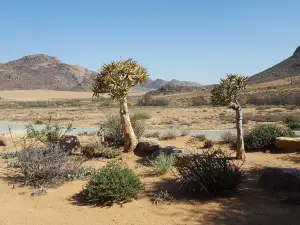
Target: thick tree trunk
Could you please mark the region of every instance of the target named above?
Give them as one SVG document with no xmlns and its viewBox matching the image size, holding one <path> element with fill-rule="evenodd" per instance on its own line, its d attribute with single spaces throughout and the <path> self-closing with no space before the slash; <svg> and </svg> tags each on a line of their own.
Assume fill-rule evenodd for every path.
<svg viewBox="0 0 300 225">
<path fill-rule="evenodd" d="M 244 146 L 243 131 L 242 114 L 242 109 L 239 103 L 237 101 L 236 103 L 232 103 L 230 104 L 230 108 L 234 109 L 236 112 L 236 120 L 237 138 L 237 142 L 236 157 L 237 159 L 241 159 L 245 158 L 245 151 Z"/>
<path fill-rule="evenodd" d="M 121 121 L 123 126 L 124 138 L 124 152 L 129 152 L 134 150 L 138 142 L 137 138 L 132 127 L 129 114 L 128 112 L 127 99 L 127 98 L 120 100 L 120 111 Z"/>
</svg>

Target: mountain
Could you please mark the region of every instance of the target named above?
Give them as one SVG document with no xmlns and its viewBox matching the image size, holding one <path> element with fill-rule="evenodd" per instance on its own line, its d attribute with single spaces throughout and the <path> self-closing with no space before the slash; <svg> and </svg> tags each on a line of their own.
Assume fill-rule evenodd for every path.
<svg viewBox="0 0 300 225">
<path fill-rule="evenodd" d="M 167 84 L 168 82 L 168 81 L 160 79 L 157 79 L 153 81 L 151 80 L 145 85 L 143 87 L 151 89 L 157 89 Z"/>
<path fill-rule="evenodd" d="M 70 90 L 75 89 L 78 91 L 85 91 L 90 89 L 91 80 L 96 74 L 95 72 L 88 70 L 80 66 L 64 64 L 58 58 L 42 54 L 36 54 L 23 57 L 17 60 L 11 61 L 4 64 L 0 64 L 0 90 L 23 90 L 38 89 L 61 90 Z"/>
<path fill-rule="evenodd" d="M 98 74 L 95 72 L 76 65 L 71 65 L 61 62 L 58 58 L 42 54 L 35 54 L 33 55 L 25 56 L 19 59 L 5 63 L 0 63 L 0 90 L 27 90 L 42 89 L 68 91 L 91 91 L 92 86 L 94 79 Z M 155 90 L 165 86 L 171 87 L 175 86 L 190 87 L 197 87 L 202 86 L 197 83 L 185 81 L 179 81 L 175 79 L 168 81 L 160 79 L 152 80 L 150 79 L 146 84 L 135 87 L 132 91 L 146 91 Z"/>
<path fill-rule="evenodd" d="M 300 46 L 299 46 L 294 53 L 294 54 L 281 62 L 257 74 L 250 77 L 249 78 L 249 82 L 252 83 L 259 83 L 277 80 L 290 77 L 299 76 L 300 74 Z"/>
<path fill-rule="evenodd" d="M 182 86 L 195 87 L 199 87 L 203 85 L 200 84 L 195 82 L 185 81 L 181 81 L 174 79 L 173 79 L 166 84 L 166 85 L 173 86 Z"/>
</svg>

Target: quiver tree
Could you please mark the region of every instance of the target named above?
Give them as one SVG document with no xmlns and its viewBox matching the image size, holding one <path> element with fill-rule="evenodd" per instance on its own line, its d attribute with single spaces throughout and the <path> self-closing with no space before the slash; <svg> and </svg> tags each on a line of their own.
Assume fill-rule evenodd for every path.
<svg viewBox="0 0 300 225">
<path fill-rule="evenodd" d="M 130 117 L 128 111 L 127 98 L 128 94 L 134 86 L 147 82 L 149 75 L 147 69 L 141 66 L 138 62 L 131 59 L 126 60 L 114 61 L 108 64 L 104 64 L 99 71 L 94 83 L 93 88 L 93 96 L 99 97 L 102 94 L 106 93 L 110 95 L 114 101 L 120 101 L 120 112 L 121 120 L 123 128 L 124 136 L 124 152 L 133 151 L 136 146 L 138 141 L 131 124 Z"/>
<path fill-rule="evenodd" d="M 238 96 L 246 89 L 247 85 L 247 77 L 242 76 L 235 74 L 228 74 L 225 79 L 220 79 L 220 83 L 213 88 L 211 92 L 212 96 L 211 97 L 211 103 L 214 105 L 226 105 L 231 109 L 235 110 L 236 114 L 236 119 L 237 139 L 237 143 L 236 158 L 241 159 L 245 157 L 244 142 L 243 138 L 242 117 L 242 109 L 240 104 L 238 101 Z"/>
</svg>

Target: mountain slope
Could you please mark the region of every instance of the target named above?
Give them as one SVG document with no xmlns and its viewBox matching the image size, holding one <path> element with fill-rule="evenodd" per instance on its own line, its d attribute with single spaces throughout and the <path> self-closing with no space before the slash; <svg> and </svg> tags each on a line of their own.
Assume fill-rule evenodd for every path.
<svg viewBox="0 0 300 225">
<path fill-rule="evenodd" d="M 70 90 L 77 86 L 82 82 L 85 82 L 77 89 L 80 91 L 88 90 L 90 83 L 84 80 L 90 80 L 93 75 L 94 77 L 96 73 L 79 66 L 70 65 L 63 63 L 55 57 L 50 56 L 42 54 L 36 54 L 23 57 L 20 59 L 8 62 L 4 64 L 0 64 L 0 90 L 23 90 L 38 89 L 61 90 Z"/>
<path fill-rule="evenodd" d="M 300 45 L 296 50 L 293 55 L 279 63 L 257 74 L 250 77 L 249 78 L 249 82 L 252 83 L 258 83 L 265 82 L 282 79 L 284 78 L 298 76 L 300 75 Z"/>
</svg>

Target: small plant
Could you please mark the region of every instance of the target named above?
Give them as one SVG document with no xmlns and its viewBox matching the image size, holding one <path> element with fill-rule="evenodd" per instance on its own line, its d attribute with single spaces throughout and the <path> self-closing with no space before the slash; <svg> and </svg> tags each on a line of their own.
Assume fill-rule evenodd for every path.
<svg viewBox="0 0 300 225">
<path fill-rule="evenodd" d="M 203 141 L 207 140 L 207 138 L 205 134 L 197 134 L 199 135 L 194 135 L 191 137 L 195 140 L 199 141 Z"/>
<path fill-rule="evenodd" d="M 295 134 L 290 128 L 283 126 L 275 124 L 262 124 L 256 126 L 252 129 L 251 130 L 247 130 L 244 135 L 245 147 L 246 151 L 260 151 L 273 150 L 275 147 L 275 142 L 277 137 L 295 137 Z"/>
<path fill-rule="evenodd" d="M 229 195 L 237 191 L 239 186 L 243 179 L 243 175 L 241 171 L 241 166 L 236 165 L 233 160 L 230 160 L 228 156 L 222 151 L 218 151 L 204 150 L 203 152 L 185 156 L 181 157 L 175 165 L 179 174 L 179 179 L 183 185 L 181 187 L 187 190 L 191 193 L 195 194 L 202 193 L 206 193 L 214 196 L 219 195 Z"/>
<path fill-rule="evenodd" d="M 64 174 L 62 174 L 61 178 L 68 181 L 73 180 L 79 179 L 81 180 L 85 180 L 90 177 L 98 171 L 100 169 L 96 169 L 92 167 L 82 167 L 74 171 L 68 172 Z"/>
<path fill-rule="evenodd" d="M 96 149 L 94 145 L 90 144 L 89 145 L 85 145 L 81 147 L 81 151 L 83 155 L 84 156 L 89 159 L 94 157 L 96 152 Z"/>
<path fill-rule="evenodd" d="M 122 146 L 124 143 L 124 137 L 123 128 L 120 117 L 118 116 L 108 116 L 106 120 L 100 125 L 100 131 L 103 132 L 104 136 L 105 136 L 105 140 L 112 144 L 116 146 Z M 131 121 L 132 127 L 138 139 L 140 139 L 143 135 L 145 131 L 145 125 L 144 120 L 141 120 L 133 115 L 131 118 Z"/>
<path fill-rule="evenodd" d="M 159 138 L 160 137 L 160 133 L 158 132 L 154 132 L 152 133 L 148 133 L 144 135 L 144 137 L 149 138 Z"/>
<path fill-rule="evenodd" d="M 166 190 L 161 190 L 157 193 L 156 193 L 152 199 L 152 203 L 155 204 L 170 204 L 174 202 L 175 200 L 173 196 Z"/>
<path fill-rule="evenodd" d="M 300 123 L 298 122 L 291 122 L 287 124 L 288 127 L 293 130 L 300 130 Z"/>
<path fill-rule="evenodd" d="M 105 149 L 101 151 L 101 156 L 105 158 L 112 159 L 110 158 L 115 158 L 121 155 L 122 151 L 121 149 L 115 149 L 107 148 L 109 149 Z"/>
<path fill-rule="evenodd" d="M 159 138 L 162 140 L 166 140 L 175 139 L 176 137 L 176 135 L 174 131 L 170 130 Z"/>
<path fill-rule="evenodd" d="M 134 116 L 131 116 L 131 120 L 146 120 L 151 118 L 151 113 L 150 113 L 146 111 L 138 111 L 140 112 L 136 112 L 132 115 Z"/>
<path fill-rule="evenodd" d="M 212 148 L 214 145 L 214 141 L 213 140 L 209 140 L 209 139 L 205 141 L 203 147 L 204 148 Z"/>
<path fill-rule="evenodd" d="M 8 159 L 17 157 L 17 152 L 8 152 L 6 153 L 0 153 L 0 158 L 4 159 Z"/>
<path fill-rule="evenodd" d="M 189 135 L 189 132 L 186 130 L 182 130 L 184 131 L 181 131 L 181 136 L 184 136 L 182 137 L 187 136 Z"/>
<path fill-rule="evenodd" d="M 233 134 L 229 131 L 225 131 L 225 132 L 221 134 L 221 138 L 223 142 L 227 144 L 236 143 L 237 139 L 236 135 Z"/>
<path fill-rule="evenodd" d="M 204 96 L 200 95 L 202 96 L 197 96 L 192 98 L 192 105 L 194 106 L 198 106 L 207 105 L 208 103 L 206 99 L 205 100 Z"/>
<path fill-rule="evenodd" d="M 111 205 L 114 203 L 120 203 L 129 201 L 134 198 L 144 189 L 144 187 L 137 175 L 130 169 L 124 168 L 120 165 L 116 163 L 109 163 L 108 165 L 94 173 L 91 179 L 85 187 L 84 192 L 86 197 L 89 202 L 94 204 Z"/>
<path fill-rule="evenodd" d="M 170 170 L 175 163 L 176 161 L 176 159 L 174 155 L 166 155 L 162 153 L 160 153 L 157 157 L 151 160 L 150 159 L 150 164 L 152 168 L 155 173 L 160 175 L 164 174 L 169 170 Z"/>
<path fill-rule="evenodd" d="M 43 121 L 39 120 L 38 120 L 34 123 L 38 125 L 44 124 L 43 123 Z"/>
</svg>

